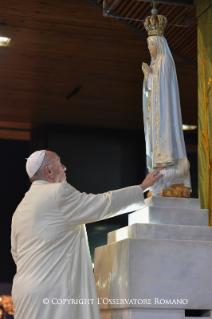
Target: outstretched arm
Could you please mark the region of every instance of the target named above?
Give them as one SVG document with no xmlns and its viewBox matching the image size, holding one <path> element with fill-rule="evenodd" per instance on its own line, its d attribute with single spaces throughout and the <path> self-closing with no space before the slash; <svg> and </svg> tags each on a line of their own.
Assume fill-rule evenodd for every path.
<svg viewBox="0 0 212 319">
<path fill-rule="evenodd" d="M 78 191 L 69 184 L 64 183 L 59 186 L 56 196 L 56 200 L 59 212 L 69 225 L 79 225 L 92 222 L 103 219 L 109 218 L 121 214 L 141 209 L 144 205 L 144 201 L 143 192 L 147 190 L 160 178 L 159 169 L 157 169 L 146 177 L 142 184 L 104 193 L 95 195 L 93 194 L 82 193 Z"/>
</svg>

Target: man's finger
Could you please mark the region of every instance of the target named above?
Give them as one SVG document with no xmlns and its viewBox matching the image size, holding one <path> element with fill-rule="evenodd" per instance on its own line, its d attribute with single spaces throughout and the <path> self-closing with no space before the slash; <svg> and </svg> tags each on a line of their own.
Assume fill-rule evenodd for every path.
<svg viewBox="0 0 212 319">
<path fill-rule="evenodd" d="M 157 180 L 164 175 L 162 174 L 158 175 L 156 175 L 155 178 L 155 180 Z"/>
<path fill-rule="evenodd" d="M 154 173 L 158 174 L 162 169 L 163 168 L 158 168 L 152 173 L 156 174 Z"/>
<path fill-rule="evenodd" d="M 160 169 L 157 169 L 153 171 L 152 174 L 153 177 L 157 176 L 159 173 Z"/>
</svg>

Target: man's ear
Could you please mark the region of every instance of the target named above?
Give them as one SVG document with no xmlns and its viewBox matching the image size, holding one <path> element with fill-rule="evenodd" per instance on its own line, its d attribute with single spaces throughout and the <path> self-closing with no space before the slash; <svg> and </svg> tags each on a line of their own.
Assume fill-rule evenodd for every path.
<svg viewBox="0 0 212 319">
<path fill-rule="evenodd" d="M 51 168 L 51 166 L 45 166 L 44 168 L 45 176 L 46 174 L 49 178 L 53 178 L 54 177 L 53 172 Z"/>
</svg>

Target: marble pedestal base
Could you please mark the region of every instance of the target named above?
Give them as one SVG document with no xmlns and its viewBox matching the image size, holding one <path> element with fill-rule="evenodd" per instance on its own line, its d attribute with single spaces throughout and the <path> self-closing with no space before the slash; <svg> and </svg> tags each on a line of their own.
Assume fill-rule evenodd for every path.
<svg viewBox="0 0 212 319">
<path fill-rule="evenodd" d="M 101 319 L 185 319 L 185 309 L 202 310 L 202 317 L 211 319 L 212 299 L 212 228 L 207 226 L 207 211 L 199 209 L 199 200 L 168 198 L 151 198 L 146 200 L 146 207 L 143 212 L 148 215 L 149 221 L 142 224 L 142 210 L 131 214 L 129 219 L 135 223 L 131 225 L 108 234 L 108 245 L 95 249 L 95 265 L 94 272 L 101 315 Z M 136 223 L 138 217 L 140 223 Z"/>
</svg>

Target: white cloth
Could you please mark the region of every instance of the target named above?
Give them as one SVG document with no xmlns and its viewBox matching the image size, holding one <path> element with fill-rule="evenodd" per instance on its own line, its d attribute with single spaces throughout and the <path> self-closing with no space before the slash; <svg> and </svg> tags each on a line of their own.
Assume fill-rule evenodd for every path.
<svg viewBox="0 0 212 319">
<path fill-rule="evenodd" d="M 17 267 L 17 272 L 13 281 L 12 296 L 15 309 L 15 319 L 57 319 L 61 318 L 70 319 L 99 319 L 100 317 L 92 268 L 86 230 L 84 224 L 139 209 L 144 206 L 143 192 L 139 185 L 97 195 L 81 193 L 67 183 L 50 183 L 40 180 L 34 182 L 22 201 L 17 208 L 13 216 L 11 237 L 12 255 Z M 68 304 L 67 299 L 80 300 L 94 299 L 93 304 Z M 49 298 L 49 304 L 43 304 L 43 298 Z M 63 304 L 54 304 L 59 301 Z"/>
<path fill-rule="evenodd" d="M 162 189 L 164 189 L 175 183 L 182 183 L 191 190 L 190 176 L 189 169 L 190 168 L 186 153 L 182 127 L 182 120 L 178 84 L 174 60 L 166 40 L 163 36 L 150 36 L 147 41 L 152 40 L 157 46 L 157 57 L 155 61 L 151 58 L 151 65 L 152 71 L 147 78 L 144 79 L 143 88 L 143 114 L 146 145 L 147 165 L 149 172 L 158 167 L 162 167 L 167 168 L 162 171 L 163 175 L 150 190 L 153 195 L 160 195 Z"/>
<path fill-rule="evenodd" d="M 26 166 L 26 170 L 29 177 L 32 178 L 36 172 L 37 172 L 41 165 L 45 156 L 45 150 L 41 150 L 33 153 L 27 159 Z"/>
</svg>

